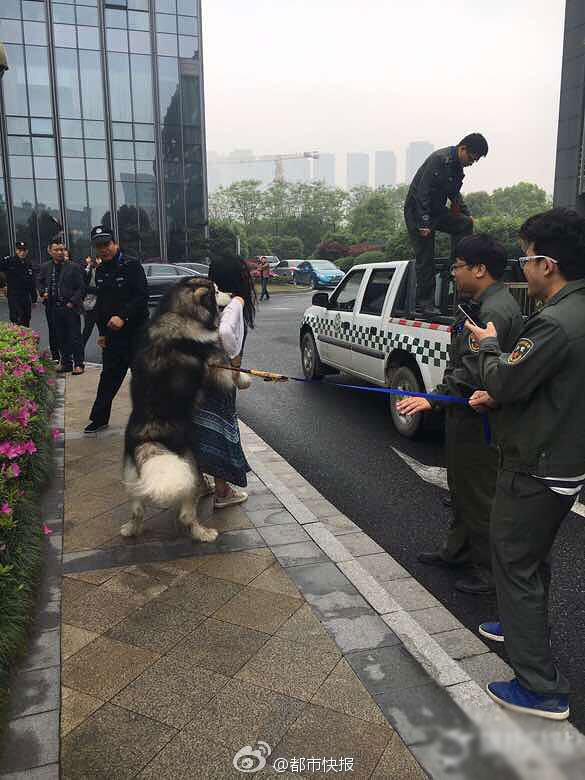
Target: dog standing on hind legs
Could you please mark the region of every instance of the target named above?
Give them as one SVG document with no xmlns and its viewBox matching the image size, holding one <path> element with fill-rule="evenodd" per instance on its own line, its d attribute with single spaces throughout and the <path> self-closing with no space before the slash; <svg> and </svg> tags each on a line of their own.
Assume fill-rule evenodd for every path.
<svg viewBox="0 0 585 780">
<path fill-rule="evenodd" d="M 131 390 L 132 410 L 125 432 L 124 481 L 132 498 L 132 517 L 121 529 L 122 536 L 140 536 L 144 527 L 144 501 L 163 507 L 177 506 L 179 522 L 188 529 L 192 538 L 198 541 L 214 541 L 218 534 L 217 530 L 203 527 L 198 518 L 198 502 L 205 490 L 203 478 L 192 455 L 195 430 L 192 420 L 194 407 L 203 399 L 206 388 L 213 387 L 227 393 L 233 391 L 234 381 L 232 373 L 217 367 L 229 364 L 219 337 L 219 315 L 213 283 L 199 277 L 190 277 L 179 282 L 165 294 L 146 330 L 132 369 Z"/>
</svg>

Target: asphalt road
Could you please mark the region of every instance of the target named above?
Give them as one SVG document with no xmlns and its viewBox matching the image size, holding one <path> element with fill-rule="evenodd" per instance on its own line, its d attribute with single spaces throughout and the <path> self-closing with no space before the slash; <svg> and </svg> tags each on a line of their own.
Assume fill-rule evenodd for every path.
<svg viewBox="0 0 585 780">
<path fill-rule="evenodd" d="M 329 500 L 388 551 L 469 628 L 475 631 L 479 621 L 497 618 L 495 599 L 462 595 L 452 589 L 456 575 L 417 563 L 417 553 L 436 548 L 444 537 L 450 513 L 440 502 L 445 492 L 421 480 L 394 451 L 393 447 L 427 465 L 444 466 L 443 439 L 440 428 L 424 433 L 418 441 L 407 441 L 393 430 L 385 397 L 333 387 L 333 382 L 358 384 L 348 376 L 339 376 L 312 384 L 299 383 L 275 384 L 254 380 L 253 388 L 238 395 L 239 416 L 285 458 Z M 555 656 L 572 683 L 571 721 L 585 732 L 585 518 L 572 513 L 563 525 L 555 546 L 551 602 L 552 642 Z M 310 303 L 311 293 L 278 294 L 259 306 L 256 328 L 248 336 L 243 365 L 302 377 L 298 339 L 299 324 L 305 307 Z M 44 318 L 37 307 L 31 325 L 47 338 Z M 86 355 L 87 361 L 100 361 L 94 334 Z M 0 301 L 0 319 L 6 319 L 6 303 Z M 505 657 L 505 651 L 499 644 L 491 649 Z"/>
</svg>

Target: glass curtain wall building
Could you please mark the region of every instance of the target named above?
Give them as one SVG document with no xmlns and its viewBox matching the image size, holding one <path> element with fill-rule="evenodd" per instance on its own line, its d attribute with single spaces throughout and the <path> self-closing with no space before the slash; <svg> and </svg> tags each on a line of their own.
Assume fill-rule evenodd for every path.
<svg viewBox="0 0 585 780">
<path fill-rule="evenodd" d="M 80 258 L 89 252 L 89 228 L 101 222 L 112 227 L 126 251 L 144 261 L 159 258 L 177 260 L 193 257 L 207 224 L 207 196 L 200 0 L 0 0 L 0 39 L 5 45 L 9 67 L 0 84 L 1 115 L 0 132 L 0 253 L 12 252 L 15 241 L 26 240 L 37 262 L 45 258 L 48 239 L 57 231 L 56 222 L 64 226 L 73 257 Z"/>
</svg>

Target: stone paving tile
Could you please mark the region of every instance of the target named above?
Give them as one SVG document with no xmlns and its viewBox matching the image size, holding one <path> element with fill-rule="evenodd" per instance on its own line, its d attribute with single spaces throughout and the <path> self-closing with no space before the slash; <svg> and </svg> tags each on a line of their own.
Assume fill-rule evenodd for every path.
<svg viewBox="0 0 585 780">
<path fill-rule="evenodd" d="M 206 617 L 202 612 L 194 612 L 154 599 L 143 607 L 139 608 L 107 632 L 109 638 L 161 653 L 167 652 L 184 637 L 198 626 Z"/>
<path fill-rule="evenodd" d="M 197 717 L 185 728 L 184 733 L 195 738 L 206 735 L 209 739 L 220 742 L 235 753 L 243 746 L 262 740 L 273 746 L 278 743 L 286 731 L 298 717 L 305 706 L 303 702 L 233 678 L 214 699 L 198 712 Z"/>
<path fill-rule="evenodd" d="M 442 606 L 432 607 L 410 612 L 412 618 L 418 622 L 425 631 L 432 635 L 441 632 L 462 628 L 462 625 L 449 610 Z"/>
<path fill-rule="evenodd" d="M 255 548 L 250 548 L 245 551 L 250 554 L 258 555 L 273 562 L 276 560 L 274 555 L 271 550 L 267 547 L 259 547 Z"/>
<path fill-rule="evenodd" d="M 269 546 L 282 545 L 286 545 L 295 543 L 308 541 L 310 538 L 302 526 L 295 522 L 284 525 L 280 524 L 267 526 L 262 526 L 258 528 L 260 534 L 265 541 Z"/>
<path fill-rule="evenodd" d="M 382 726 L 348 716 L 342 713 L 309 704 L 278 745 L 275 754 L 288 758 L 303 756 L 310 757 L 353 757 L 353 770 L 344 774 L 360 780 L 368 779 L 379 761 L 392 736 L 392 731 L 387 724 Z M 318 777 L 322 775 L 322 771 L 304 771 L 306 777 Z"/>
<path fill-rule="evenodd" d="M 240 593 L 214 613 L 214 618 L 239 625 L 269 634 L 273 634 L 303 603 L 301 599 L 249 588 Z"/>
<path fill-rule="evenodd" d="M 69 687 L 104 700 L 109 699 L 138 676 L 159 657 L 156 653 L 104 637 L 100 637 L 65 661 L 62 668 L 62 685 Z"/>
<path fill-rule="evenodd" d="M 67 515 L 65 522 L 64 552 L 69 552 L 86 549 L 93 549 L 104 545 L 116 538 L 121 544 L 123 539 L 119 535 L 120 526 L 131 517 L 131 505 L 126 496 L 126 500 L 110 510 L 106 507 L 102 508 L 101 513 L 96 516 L 92 517 L 81 512 L 77 515 Z M 147 526 L 150 522 L 150 519 L 153 515 L 153 510 L 147 511 L 145 515 Z"/>
<path fill-rule="evenodd" d="M 257 556 L 244 552 L 238 552 L 218 555 L 205 556 L 200 558 L 197 572 L 204 575 L 245 585 L 271 566 L 270 561 L 264 560 Z"/>
<path fill-rule="evenodd" d="M 339 564 L 339 568 L 357 589 L 362 597 L 364 597 L 376 612 L 382 615 L 392 612 L 400 610 L 400 606 L 390 595 L 377 579 L 362 567 L 361 562 L 363 558 L 343 562 Z"/>
<path fill-rule="evenodd" d="M 252 494 L 242 506 L 245 512 L 250 512 L 254 510 L 275 508 L 282 510 L 283 507 L 280 501 L 276 498 L 272 492 L 265 493 L 267 494 L 253 495 Z"/>
<path fill-rule="evenodd" d="M 59 764 L 57 763 L 47 765 L 31 769 L 27 769 L 20 772 L 5 774 L 1 774 L 2 780 L 60 780 Z"/>
<path fill-rule="evenodd" d="M 215 528 L 221 533 L 232 530 L 248 529 L 253 527 L 253 523 L 244 512 L 240 506 L 233 506 L 221 509 L 217 509 L 214 513 L 213 520 L 206 524 Z"/>
<path fill-rule="evenodd" d="M 62 618 L 64 622 L 99 633 L 103 633 L 129 615 L 138 605 L 123 595 L 106 591 L 98 587 L 95 591 L 75 600 L 71 603 L 64 601 L 62 611 Z"/>
<path fill-rule="evenodd" d="M 242 774 L 233 765 L 234 752 L 220 744 L 205 738 L 194 737 L 181 731 L 137 776 L 141 780 L 192 780 L 241 780 Z M 258 777 L 264 777 L 262 772 Z"/>
<path fill-rule="evenodd" d="M 180 660 L 174 657 L 170 660 L 168 656 L 158 661 L 112 699 L 112 703 L 179 729 L 192 720 L 211 699 L 229 682 L 229 678 L 216 672 L 186 664 L 181 665 Z"/>
<path fill-rule="evenodd" d="M 106 512 L 128 501 L 128 495 L 124 489 L 120 488 L 119 490 L 113 491 L 112 495 L 107 495 L 97 492 L 85 493 L 77 495 L 65 495 L 65 517 L 76 517 L 83 516 L 87 518 L 93 518 Z"/>
<path fill-rule="evenodd" d="M 464 628 L 437 633 L 432 636 L 444 650 L 454 659 L 460 659 L 489 652 L 489 649 L 483 641 L 470 631 Z"/>
<path fill-rule="evenodd" d="M 4 735 L 3 752 L 0 761 L 0 773 L 23 772 L 29 768 L 53 763 L 59 760 L 59 721 L 55 712 L 46 712 L 8 721 Z"/>
<path fill-rule="evenodd" d="M 299 587 L 304 597 L 315 609 L 322 620 L 346 616 L 351 614 L 369 612 L 367 603 L 357 590 L 334 564 L 329 562 L 312 565 L 295 567 L 288 569 L 288 574 Z"/>
<path fill-rule="evenodd" d="M 63 623 L 61 634 L 61 653 L 62 661 L 66 660 L 88 644 L 98 638 L 100 634 L 82 629 L 78 627 Z"/>
<path fill-rule="evenodd" d="M 390 741 L 383 754 L 374 772 L 371 776 L 371 780 L 388 780 L 391 778 L 396 778 L 396 780 L 426 780 L 427 775 L 416 761 L 410 751 L 401 739 L 399 735 L 395 732 L 392 736 Z"/>
<path fill-rule="evenodd" d="M 318 522 L 335 536 L 339 536 L 360 531 L 359 527 L 350 520 L 344 515 L 338 514 L 320 518 Z"/>
<path fill-rule="evenodd" d="M 237 678 L 301 700 L 308 701 L 325 679 L 338 661 L 339 655 L 335 652 L 321 652 L 317 657 L 310 646 L 272 637 L 237 674 Z"/>
<path fill-rule="evenodd" d="M 19 671 L 26 671 L 56 666 L 60 665 L 60 654 L 61 632 L 57 629 L 49 631 L 44 631 L 34 634 L 29 642 L 26 656 L 19 666 Z"/>
<path fill-rule="evenodd" d="M 339 514 L 339 510 L 335 506 L 325 499 L 321 498 L 314 499 L 303 499 L 302 502 L 305 507 L 319 519 L 330 516 L 334 516 Z"/>
<path fill-rule="evenodd" d="M 326 652 L 331 652 L 339 654 L 339 649 L 311 608 L 308 604 L 305 604 L 281 626 L 275 634 L 279 638 L 308 645 L 317 653 Z"/>
<path fill-rule="evenodd" d="M 295 522 L 294 518 L 289 512 L 282 508 L 272 507 L 268 509 L 245 510 L 247 516 L 255 527 L 290 524 Z"/>
<path fill-rule="evenodd" d="M 171 584 L 175 582 L 177 578 L 174 574 L 162 572 L 150 574 L 137 571 L 122 571 L 106 582 L 101 588 L 106 591 L 126 596 L 131 597 L 134 603 L 143 605 L 165 592 Z"/>
<path fill-rule="evenodd" d="M 260 650 L 269 638 L 269 635 L 243 627 L 209 618 L 201 624 L 174 647 L 165 658 L 181 664 L 185 663 L 195 667 L 202 667 L 225 675 L 232 676 Z"/>
<path fill-rule="evenodd" d="M 340 541 L 346 548 L 355 557 L 367 556 L 384 552 L 383 548 L 379 545 L 365 533 L 359 532 L 360 533 L 345 534 Z"/>
<path fill-rule="evenodd" d="M 502 680 L 508 680 L 514 677 L 514 672 L 508 664 L 495 653 L 485 653 L 483 654 L 462 659 L 459 663 L 469 676 L 479 684 L 483 689 L 488 682 Z"/>
<path fill-rule="evenodd" d="M 77 573 L 70 573 L 66 575 L 66 579 L 76 579 L 96 585 L 101 585 L 116 575 L 120 571 L 116 568 L 109 568 L 111 569 L 95 570 Z"/>
<path fill-rule="evenodd" d="M 296 598 L 301 598 L 301 594 L 294 583 L 278 563 L 271 565 L 249 583 L 249 587 Z"/>
<path fill-rule="evenodd" d="M 403 609 L 408 611 L 440 606 L 440 602 L 417 581 L 414 578 L 400 579 L 384 582 L 381 584 L 400 605 Z"/>
<path fill-rule="evenodd" d="M 104 704 L 102 700 L 63 686 L 61 693 L 61 739 L 79 725 Z"/>
<path fill-rule="evenodd" d="M 44 669 L 40 669 L 24 672 L 19 671 L 11 685 L 11 698 L 9 712 L 9 718 L 19 718 L 59 708 L 59 670 L 57 666 Z"/>
<path fill-rule="evenodd" d="M 359 650 L 397 645 L 400 641 L 396 635 L 387 625 L 382 618 L 369 609 L 365 609 L 360 613 L 356 613 L 323 619 L 323 624 L 334 639 L 337 645 L 344 654 Z"/>
<path fill-rule="evenodd" d="M 128 778 L 132 777 L 151 761 L 172 738 L 176 733 L 175 729 L 121 708 L 105 704 L 62 740 L 62 780 L 73 780 L 73 778 L 97 778 L 108 780 Z"/>
<path fill-rule="evenodd" d="M 179 585 L 168 588 L 158 599 L 159 603 L 164 603 L 170 606 L 183 609 L 193 614 L 205 614 L 210 615 L 239 593 L 242 588 L 238 583 L 207 577 L 195 573 L 189 575 L 180 581 Z"/>
<path fill-rule="evenodd" d="M 410 573 L 405 569 L 386 552 L 360 556 L 359 562 L 361 566 L 380 582 L 403 578 L 407 578 L 411 577 Z"/>
<path fill-rule="evenodd" d="M 354 671 L 372 694 L 377 694 L 402 688 L 409 688 L 431 683 L 431 678 L 425 671 L 402 645 L 380 648 L 369 651 L 360 651 L 348 654 L 347 659 Z"/>
<path fill-rule="evenodd" d="M 63 606 L 71 604 L 75 601 L 89 594 L 93 593 L 97 590 L 96 586 L 80 580 L 70 579 L 67 577 L 63 577 L 62 592 Z"/>
<path fill-rule="evenodd" d="M 381 725 L 387 724 L 379 708 L 352 669 L 346 659 L 342 658 L 334 668 L 329 676 L 315 693 L 311 700 L 311 704 L 321 706 L 341 712 L 347 715 Z"/>
<path fill-rule="evenodd" d="M 318 562 L 325 562 L 329 560 L 326 556 L 314 542 L 309 541 L 277 546 L 273 548 L 274 554 L 283 567 L 293 567 Z"/>
</svg>

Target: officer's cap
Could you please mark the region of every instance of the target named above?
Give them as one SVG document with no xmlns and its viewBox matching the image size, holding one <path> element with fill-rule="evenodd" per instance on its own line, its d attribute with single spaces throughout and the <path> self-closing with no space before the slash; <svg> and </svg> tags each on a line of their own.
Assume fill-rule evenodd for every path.
<svg viewBox="0 0 585 780">
<path fill-rule="evenodd" d="M 23 250 L 27 250 L 28 248 L 26 243 L 22 241 L 18 241 L 20 242 L 16 242 L 15 247 L 16 249 Z"/>
<path fill-rule="evenodd" d="M 98 225 L 92 228 L 90 236 L 92 244 L 106 244 L 115 239 L 110 229 L 102 225 Z"/>
</svg>

